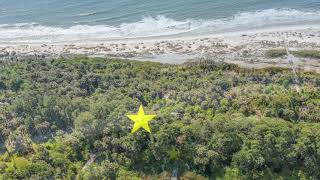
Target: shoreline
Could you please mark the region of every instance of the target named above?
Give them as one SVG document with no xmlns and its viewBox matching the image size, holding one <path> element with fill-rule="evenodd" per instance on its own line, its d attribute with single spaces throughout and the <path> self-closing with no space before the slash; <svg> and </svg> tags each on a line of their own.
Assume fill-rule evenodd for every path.
<svg viewBox="0 0 320 180">
<path fill-rule="evenodd" d="M 269 58 L 265 57 L 265 52 L 271 49 L 284 48 L 287 46 L 289 50 L 313 50 L 320 49 L 320 25 L 302 25 L 300 26 L 272 27 L 261 29 L 224 33 L 207 35 L 180 37 L 141 38 L 133 39 L 91 41 L 63 43 L 16 43 L 10 44 L 0 43 L 0 58 L 5 59 L 12 58 L 12 54 L 15 58 L 21 58 L 25 56 L 56 57 L 75 55 L 106 57 L 113 57 L 129 59 L 156 61 L 156 62 L 178 64 L 192 60 L 207 57 L 219 61 L 238 64 L 238 65 L 251 68 L 261 68 L 270 66 L 279 67 L 291 67 L 286 58 Z M 295 63 L 302 70 L 320 72 L 320 59 L 296 58 Z"/>
<path fill-rule="evenodd" d="M 264 26 L 246 30 L 230 30 L 226 32 L 210 32 L 198 34 L 190 33 L 187 32 L 183 33 L 168 35 L 151 36 L 141 37 L 124 38 L 96 39 L 89 39 L 75 40 L 55 42 L 45 41 L 41 42 L 23 41 L 14 42 L 2 41 L 0 39 L 0 48 L 8 45 L 14 46 L 21 45 L 41 45 L 45 44 L 56 45 L 68 45 L 72 44 L 79 45 L 89 45 L 98 44 L 106 42 L 112 43 L 135 42 L 140 41 L 147 42 L 162 41 L 185 40 L 190 40 L 206 38 L 221 38 L 231 36 L 239 36 L 244 34 L 249 35 L 264 33 L 268 33 L 296 31 L 306 30 L 311 29 L 315 29 L 320 30 L 320 21 L 319 24 L 310 24 L 296 25 L 292 24 L 276 26 L 277 25 L 269 26 Z"/>
</svg>

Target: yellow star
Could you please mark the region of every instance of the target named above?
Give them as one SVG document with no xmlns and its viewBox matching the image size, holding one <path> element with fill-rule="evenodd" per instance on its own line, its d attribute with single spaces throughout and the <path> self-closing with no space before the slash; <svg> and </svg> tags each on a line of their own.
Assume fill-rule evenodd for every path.
<svg viewBox="0 0 320 180">
<path fill-rule="evenodd" d="M 157 115 L 145 115 L 144 112 L 143 106 L 141 105 L 137 114 L 138 115 L 127 115 L 134 123 L 133 129 L 132 129 L 131 133 L 133 133 L 140 129 L 141 127 L 145 129 L 147 132 L 151 133 L 150 128 L 148 124 L 148 122 L 152 120 Z"/>
</svg>

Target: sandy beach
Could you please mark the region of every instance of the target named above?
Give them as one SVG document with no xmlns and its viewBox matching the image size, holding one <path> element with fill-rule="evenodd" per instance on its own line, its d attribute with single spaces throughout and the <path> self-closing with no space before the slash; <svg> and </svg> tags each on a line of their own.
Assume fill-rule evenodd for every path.
<svg viewBox="0 0 320 180">
<path fill-rule="evenodd" d="M 271 49 L 283 48 L 287 47 L 290 51 L 299 50 L 315 50 L 320 49 L 320 26 L 307 26 L 288 26 L 284 28 L 268 28 L 246 31 L 216 34 L 198 35 L 193 36 L 159 37 L 136 39 L 104 40 L 96 41 L 91 40 L 78 42 L 64 42 L 33 43 L 20 41 L 14 42 L 0 42 L 0 58 L 3 60 L 10 60 L 33 56 L 38 57 L 48 57 L 46 58 L 80 55 L 102 57 L 116 57 L 130 59 L 154 61 L 164 63 L 172 63 L 177 64 L 202 58 L 206 58 L 217 61 L 222 61 L 230 63 L 234 63 L 244 67 L 255 68 L 261 68 L 273 66 L 291 68 L 290 63 L 287 57 L 273 58 L 269 58 L 265 56 L 265 52 Z M 302 70 L 320 72 L 320 59 L 300 58 L 294 58 L 294 64 L 297 68 Z"/>
</svg>

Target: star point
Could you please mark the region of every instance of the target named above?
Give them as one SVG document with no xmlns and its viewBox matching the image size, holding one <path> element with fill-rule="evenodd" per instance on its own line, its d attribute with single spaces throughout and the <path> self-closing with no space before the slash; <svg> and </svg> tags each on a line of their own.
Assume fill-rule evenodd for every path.
<svg viewBox="0 0 320 180">
<path fill-rule="evenodd" d="M 131 119 L 134 123 L 134 125 L 132 129 L 131 133 L 135 133 L 137 131 L 141 128 L 145 129 L 147 132 L 151 133 L 151 131 L 148 122 L 152 120 L 152 119 L 156 117 L 156 115 L 146 115 L 144 111 L 143 106 L 141 105 L 137 114 L 135 115 L 127 115 L 127 117 Z"/>
</svg>

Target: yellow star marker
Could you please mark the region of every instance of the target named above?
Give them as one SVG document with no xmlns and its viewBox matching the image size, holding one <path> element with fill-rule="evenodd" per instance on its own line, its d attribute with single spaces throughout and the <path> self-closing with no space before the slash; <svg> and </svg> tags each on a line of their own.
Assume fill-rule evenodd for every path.
<svg viewBox="0 0 320 180">
<path fill-rule="evenodd" d="M 152 120 L 157 115 L 145 115 L 144 110 L 142 104 L 139 109 L 139 112 L 135 115 L 127 115 L 134 123 L 134 125 L 132 129 L 131 133 L 134 133 L 141 128 L 145 129 L 147 132 L 151 133 L 150 126 L 149 128 L 148 122 Z"/>
</svg>

